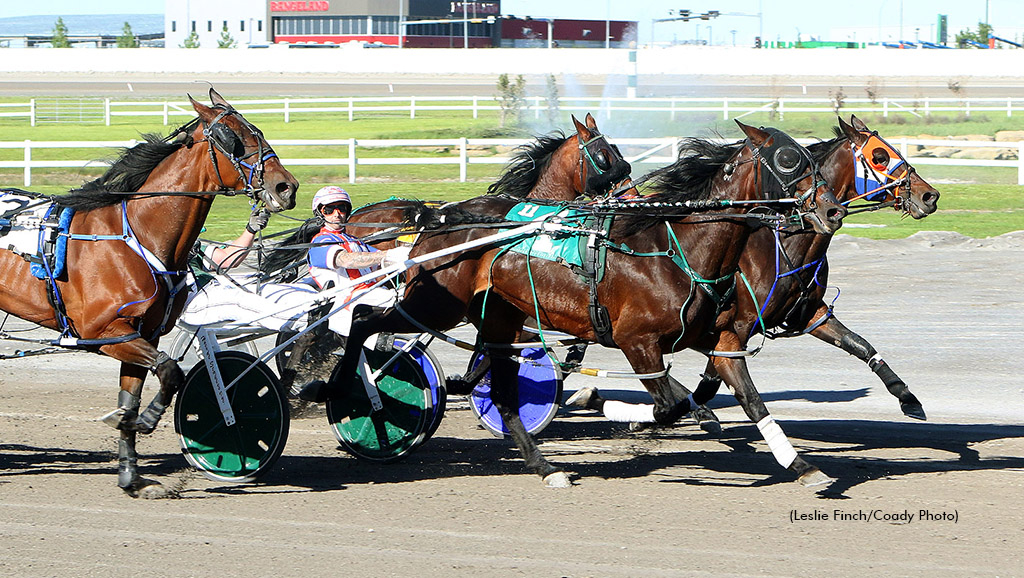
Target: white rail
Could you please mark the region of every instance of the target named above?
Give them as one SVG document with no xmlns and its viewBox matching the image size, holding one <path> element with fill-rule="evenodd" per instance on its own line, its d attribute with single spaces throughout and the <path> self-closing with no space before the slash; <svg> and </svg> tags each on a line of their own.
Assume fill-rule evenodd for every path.
<svg viewBox="0 0 1024 578">
<path fill-rule="evenodd" d="M 1024 111 L 1024 98 L 1003 97 L 985 98 L 964 97 L 876 98 L 794 98 L 675 97 L 563 97 L 558 98 L 558 109 L 569 112 L 596 112 L 605 118 L 622 113 L 647 113 L 667 115 L 673 121 L 681 113 L 714 113 L 723 119 L 740 118 L 757 112 L 772 112 L 784 120 L 785 114 L 806 113 L 876 113 L 886 117 L 897 114 L 909 114 L 924 118 L 938 112 L 956 112 L 969 116 L 973 113 L 990 112 L 1006 113 L 1007 118 Z M 499 111 L 500 107 L 493 97 L 468 96 L 434 97 L 415 96 L 411 97 L 358 97 L 265 99 L 236 101 L 232 103 L 243 113 L 250 115 L 264 114 L 281 115 L 286 123 L 291 121 L 293 115 L 318 115 L 342 113 L 351 121 L 359 117 L 398 113 L 414 119 L 421 113 L 435 111 L 465 111 L 477 119 L 481 111 Z M 109 126 L 113 117 L 160 117 L 164 125 L 170 124 L 173 117 L 192 117 L 195 113 L 186 101 L 118 101 L 107 98 L 104 102 L 103 122 Z M 39 120 L 35 99 L 24 103 L 0 103 L 0 117 L 25 117 L 34 127 Z M 538 118 L 548 110 L 546 97 L 534 96 L 525 98 L 523 110 Z"/>
<path fill-rule="evenodd" d="M 466 182 L 468 165 L 508 163 L 510 157 L 500 153 L 484 156 L 470 156 L 469 150 L 495 147 L 510 148 L 534 142 L 528 139 L 398 139 L 392 140 L 364 139 L 271 140 L 270 144 L 278 150 L 287 166 L 347 166 L 349 183 L 356 183 L 358 166 L 383 165 L 458 165 L 460 181 Z M 972 166 L 1017 168 L 1019 185 L 1024 185 L 1024 141 L 1005 142 L 898 138 L 890 140 L 913 165 Z M 108 162 L 93 160 L 34 160 L 32 154 L 34 149 L 85 149 L 131 147 L 138 141 L 53 141 L 47 142 L 27 140 L 0 142 L 0 157 L 5 149 L 23 149 L 22 160 L 0 160 L 0 168 L 21 168 L 24 173 L 24 187 L 32 186 L 32 169 L 58 168 L 107 167 Z M 675 160 L 681 139 L 677 137 L 659 138 L 614 138 L 614 142 L 623 152 L 630 163 L 669 164 Z M 913 156 L 908 153 L 911 146 L 961 148 L 992 148 L 1014 150 L 1018 157 L 1014 160 L 961 159 Z M 453 151 L 447 156 L 395 157 L 359 156 L 359 149 L 384 148 L 424 149 L 446 147 Z M 337 156 L 311 158 L 298 156 L 301 150 L 286 150 L 292 147 L 318 147 L 338 150 Z M 797 139 L 803 144 L 814 143 L 813 139 Z"/>
</svg>

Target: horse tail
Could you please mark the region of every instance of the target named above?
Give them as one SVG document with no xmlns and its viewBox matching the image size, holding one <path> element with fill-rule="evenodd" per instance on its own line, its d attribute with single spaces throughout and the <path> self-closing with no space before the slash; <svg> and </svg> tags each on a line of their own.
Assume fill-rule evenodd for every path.
<svg viewBox="0 0 1024 578">
<path fill-rule="evenodd" d="M 305 257 L 308 250 L 307 246 L 323 225 L 322 217 L 315 216 L 307 220 L 268 250 L 268 256 L 262 260 L 260 270 L 266 278 L 274 278 L 284 283 L 291 282 L 301 276 L 300 272 L 305 262 Z"/>
</svg>

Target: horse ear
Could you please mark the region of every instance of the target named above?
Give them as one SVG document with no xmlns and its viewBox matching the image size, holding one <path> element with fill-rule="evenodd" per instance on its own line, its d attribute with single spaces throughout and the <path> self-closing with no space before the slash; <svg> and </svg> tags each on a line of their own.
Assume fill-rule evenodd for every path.
<svg viewBox="0 0 1024 578">
<path fill-rule="evenodd" d="M 844 121 L 842 117 L 838 117 L 839 126 L 845 136 L 853 143 L 859 146 L 866 140 L 865 136 L 854 126 L 852 126 Z M 864 126 L 854 117 L 851 118 L 855 121 L 855 125 L 858 123 Z"/>
<path fill-rule="evenodd" d="M 211 87 L 209 90 L 209 93 L 211 101 L 215 106 L 222 106 L 229 109 L 233 108 L 220 94 Z"/>
<path fill-rule="evenodd" d="M 750 140 L 754 147 L 762 145 L 765 141 L 769 139 L 771 135 L 765 131 L 743 123 L 737 120 L 734 120 L 739 127 Z"/>
<path fill-rule="evenodd" d="M 214 118 L 216 114 L 213 109 L 197 101 L 189 95 L 187 95 L 191 104 L 201 118 L 208 122 Z"/>
<path fill-rule="evenodd" d="M 577 135 L 581 142 L 591 139 L 591 133 L 589 129 L 583 124 L 572 114 L 572 120 L 576 128 Z"/>
<path fill-rule="evenodd" d="M 851 122 L 853 127 L 859 131 L 865 131 L 870 132 L 866 124 L 854 115 L 851 114 Z"/>
<path fill-rule="evenodd" d="M 596 121 L 592 115 L 592 114 L 588 112 L 585 118 L 585 122 L 587 127 L 594 130 L 597 130 L 597 125 Z"/>
</svg>

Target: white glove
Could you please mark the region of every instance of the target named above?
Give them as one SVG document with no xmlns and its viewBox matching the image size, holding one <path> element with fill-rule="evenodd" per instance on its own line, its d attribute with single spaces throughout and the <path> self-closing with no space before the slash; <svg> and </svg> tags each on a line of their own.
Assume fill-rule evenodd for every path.
<svg viewBox="0 0 1024 578">
<path fill-rule="evenodd" d="M 270 215 L 270 211 L 265 208 L 251 214 L 245 229 L 250 233 L 255 234 L 267 226 Z"/>
<path fill-rule="evenodd" d="M 409 259 L 411 247 L 397 247 L 386 251 L 382 263 L 382 267 L 388 267 L 392 265 L 403 263 Z"/>
</svg>

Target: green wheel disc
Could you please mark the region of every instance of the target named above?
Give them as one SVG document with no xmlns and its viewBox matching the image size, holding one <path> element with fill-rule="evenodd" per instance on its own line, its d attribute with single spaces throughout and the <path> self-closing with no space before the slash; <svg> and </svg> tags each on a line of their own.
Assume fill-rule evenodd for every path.
<svg viewBox="0 0 1024 578">
<path fill-rule="evenodd" d="M 190 371 L 176 401 L 174 417 L 175 429 L 186 460 L 210 479 L 231 482 L 251 482 L 270 469 L 283 450 L 289 432 L 289 406 L 285 395 L 276 377 L 270 369 L 251 355 L 236 351 L 220 351 L 215 359 L 226 386 L 244 371 L 255 364 L 241 380 L 226 392 L 236 420 L 232 426 L 227 426 L 214 393 L 211 379 L 204 363 L 199 363 Z"/>
<path fill-rule="evenodd" d="M 346 451 L 359 458 L 379 462 L 398 461 L 410 452 L 429 435 L 429 427 L 435 415 L 430 385 L 419 364 L 404 352 L 382 374 L 376 382 L 383 408 L 374 411 L 360 376 L 363 371 L 360 367 L 356 377 L 345 380 L 339 373 L 340 364 L 332 378 L 331 382 L 347 383 L 344 396 L 327 402 L 327 416 L 336 437 Z M 369 365 L 374 372 L 390 360 L 395 352 L 364 349 Z"/>
</svg>

